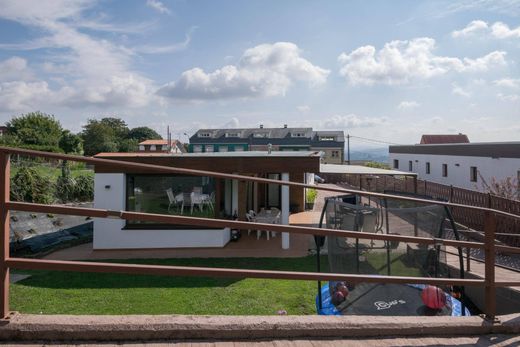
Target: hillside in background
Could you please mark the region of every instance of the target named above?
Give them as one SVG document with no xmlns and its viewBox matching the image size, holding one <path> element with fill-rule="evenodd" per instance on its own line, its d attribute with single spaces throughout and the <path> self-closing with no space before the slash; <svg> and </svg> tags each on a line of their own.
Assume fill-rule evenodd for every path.
<svg viewBox="0 0 520 347">
<path fill-rule="evenodd" d="M 388 147 L 380 147 L 382 148 L 377 148 L 355 149 L 351 149 L 350 156 L 351 160 L 356 160 L 371 161 L 384 163 L 388 163 L 389 154 L 388 153 Z M 346 151 L 345 153 L 345 159 L 346 157 Z"/>
</svg>

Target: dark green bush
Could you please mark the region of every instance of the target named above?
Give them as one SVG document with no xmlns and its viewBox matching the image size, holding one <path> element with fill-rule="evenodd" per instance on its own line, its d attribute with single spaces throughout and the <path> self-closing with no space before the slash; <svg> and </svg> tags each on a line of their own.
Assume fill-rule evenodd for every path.
<svg viewBox="0 0 520 347">
<path fill-rule="evenodd" d="M 53 193 L 55 189 L 53 182 L 46 177 L 39 175 L 37 171 L 32 168 L 22 167 L 11 180 L 10 194 L 13 201 L 21 201 L 48 204 L 53 202 Z"/>
<path fill-rule="evenodd" d="M 76 178 L 75 181 L 74 196 L 75 200 L 80 201 L 92 201 L 94 198 L 94 179 L 92 175 L 81 175 Z"/>
<path fill-rule="evenodd" d="M 69 202 L 74 200 L 75 190 L 75 181 L 72 177 L 68 176 L 58 176 L 56 184 L 56 196 L 60 201 L 64 203 Z"/>
</svg>

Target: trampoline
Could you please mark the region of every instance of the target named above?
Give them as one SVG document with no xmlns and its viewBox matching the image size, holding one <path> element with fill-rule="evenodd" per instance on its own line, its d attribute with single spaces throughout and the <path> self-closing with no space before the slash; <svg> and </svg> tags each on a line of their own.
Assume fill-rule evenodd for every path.
<svg viewBox="0 0 520 347">
<path fill-rule="evenodd" d="M 331 281 L 323 285 L 319 281 L 316 302 L 317 313 L 321 315 L 441 316 L 463 316 L 471 314 L 463 303 L 464 289 L 460 287 L 442 286 L 437 287 L 413 284 L 369 283 L 360 283 L 352 284 L 341 282 Z M 329 236 L 328 238 L 316 237 L 318 271 L 321 271 L 320 257 L 322 248 L 326 250 L 330 273 L 384 275 L 444 278 L 452 277 L 463 278 L 464 272 L 461 249 L 455 248 L 451 250 L 458 262 L 458 268 L 448 266 L 445 247 L 439 244 L 430 245 Z M 363 203 L 361 196 L 346 195 L 326 199 L 319 226 L 334 229 L 450 239 L 460 239 L 450 212 L 446 207 L 405 201 L 385 199 L 370 201 L 370 205 Z"/>
</svg>

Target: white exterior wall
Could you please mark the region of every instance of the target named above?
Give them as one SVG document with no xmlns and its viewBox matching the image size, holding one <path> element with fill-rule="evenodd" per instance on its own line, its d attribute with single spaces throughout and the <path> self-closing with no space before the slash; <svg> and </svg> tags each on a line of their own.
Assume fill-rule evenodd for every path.
<svg viewBox="0 0 520 347">
<path fill-rule="evenodd" d="M 409 161 L 412 161 L 413 167 L 412 172 L 417 173 L 419 179 L 462 188 L 474 190 L 483 190 L 481 175 L 489 184 L 494 176 L 498 181 L 510 177 L 517 179 L 520 169 L 520 159 L 516 158 L 498 158 L 467 156 L 459 156 L 420 154 L 389 153 L 389 166 L 394 169 L 394 159 L 399 160 L 399 170 L 404 171 L 409 171 Z M 477 182 L 470 181 L 470 167 L 475 166 L 480 174 L 477 178 Z M 447 164 L 448 168 L 448 173 L 447 177 L 442 177 L 442 164 Z M 426 162 L 430 162 L 430 174 L 426 174 Z"/>
<path fill-rule="evenodd" d="M 114 219 L 94 218 L 94 232 L 93 249 L 128 249 L 171 248 L 208 247 L 223 247 L 230 241 L 230 233 L 229 229 L 221 229 L 201 230 L 197 229 L 183 230 L 178 229 L 168 230 L 162 230 L 124 229 L 125 224 L 125 220 Z M 94 208 L 117 210 L 125 210 L 125 174 L 107 174 L 95 173 L 94 201 Z"/>
</svg>

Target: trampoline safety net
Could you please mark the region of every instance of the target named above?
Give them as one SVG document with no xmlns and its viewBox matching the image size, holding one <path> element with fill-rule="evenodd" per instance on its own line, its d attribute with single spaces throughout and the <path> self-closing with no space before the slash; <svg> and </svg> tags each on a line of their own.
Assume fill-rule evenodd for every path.
<svg viewBox="0 0 520 347">
<path fill-rule="evenodd" d="M 328 253 L 329 271 L 333 273 L 427 277 L 443 278 L 463 276 L 461 250 L 455 248 L 447 250 L 455 255 L 446 255 L 447 248 L 438 244 L 432 245 L 328 236 L 324 248 Z M 322 287 L 317 299 L 318 313 L 324 314 L 393 315 L 460 315 L 468 313 L 458 299 L 463 294 L 463 289 L 449 286 L 432 286 L 404 284 L 361 283 L 357 284 L 331 281 Z M 324 218 L 322 227 L 326 228 L 374 233 L 446 239 L 458 239 L 458 234 L 449 211 L 443 206 L 387 199 L 369 201 L 356 195 L 349 198 L 328 198 L 324 207 Z M 449 262 L 456 262 L 455 266 L 449 266 Z"/>
</svg>

